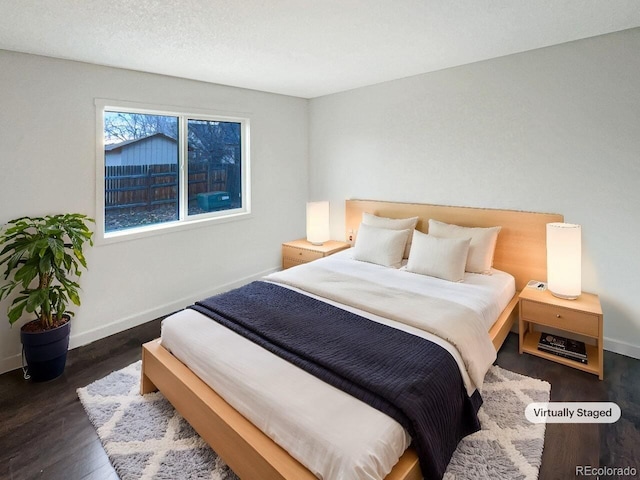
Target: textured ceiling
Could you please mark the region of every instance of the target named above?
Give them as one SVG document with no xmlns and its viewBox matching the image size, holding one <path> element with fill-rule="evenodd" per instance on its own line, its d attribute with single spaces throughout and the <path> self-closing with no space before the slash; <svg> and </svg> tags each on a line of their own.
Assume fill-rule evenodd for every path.
<svg viewBox="0 0 640 480">
<path fill-rule="evenodd" d="M 222 0 L 0 0 L 0 49 L 4 49 L 132 69 L 309 98 L 468 63 L 640 26 L 640 0 Z"/>
</svg>

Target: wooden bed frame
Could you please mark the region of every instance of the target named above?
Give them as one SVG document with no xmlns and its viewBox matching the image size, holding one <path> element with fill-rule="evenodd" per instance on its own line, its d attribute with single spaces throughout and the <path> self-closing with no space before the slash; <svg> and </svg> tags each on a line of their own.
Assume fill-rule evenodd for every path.
<svg viewBox="0 0 640 480">
<path fill-rule="evenodd" d="M 316 478 L 312 473 L 239 413 L 170 353 L 162 347 L 158 339 L 143 345 L 141 387 L 142 395 L 159 389 L 176 409 L 240 478 L 268 480 L 310 480 Z M 512 274 L 516 280 L 516 291 L 521 290 L 530 279 L 546 280 L 546 223 L 563 221 L 563 215 L 487 209 L 359 200 L 347 200 L 345 214 L 347 235 L 356 235 L 363 212 L 394 218 L 419 217 L 417 229 L 426 232 L 429 218 L 464 226 L 502 226 L 494 255 L 494 267 Z M 502 345 L 517 316 L 517 293 L 488 332 L 497 351 Z M 422 476 L 415 451 L 409 447 L 385 480 L 420 480 Z"/>
</svg>

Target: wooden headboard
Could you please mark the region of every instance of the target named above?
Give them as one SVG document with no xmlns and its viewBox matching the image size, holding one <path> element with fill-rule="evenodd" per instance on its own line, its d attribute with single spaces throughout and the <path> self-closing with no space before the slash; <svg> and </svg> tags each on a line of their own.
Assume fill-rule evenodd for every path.
<svg viewBox="0 0 640 480">
<path fill-rule="evenodd" d="M 553 222 L 564 222 L 563 215 L 506 210 L 391 202 L 363 200 L 347 200 L 345 216 L 347 238 L 352 232 L 355 238 L 364 212 L 390 218 L 402 218 L 418 216 L 419 220 L 417 226 L 418 230 L 427 233 L 429 218 L 461 226 L 476 227 L 502 226 L 498 238 L 494 258 L 494 267 L 512 274 L 516 280 L 516 289 L 521 290 L 530 279 L 546 281 L 546 224 Z"/>
</svg>

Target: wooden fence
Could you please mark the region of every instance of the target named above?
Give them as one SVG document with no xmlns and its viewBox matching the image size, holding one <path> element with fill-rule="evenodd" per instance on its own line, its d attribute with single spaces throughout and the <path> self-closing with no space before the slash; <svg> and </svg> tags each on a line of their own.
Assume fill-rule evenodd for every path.
<svg viewBox="0 0 640 480">
<path fill-rule="evenodd" d="M 105 209 L 144 207 L 177 202 L 178 196 L 178 166 L 174 164 L 156 165 L 112 166 L 105 167 Z M 227 191 L 234 190 L 233 183 L 235 165 L 212 165 L 208 162 L 189 163 L 188 178 L 189 199 L 195 198 L 198 193 L 213 191 Z"/>
</svg>

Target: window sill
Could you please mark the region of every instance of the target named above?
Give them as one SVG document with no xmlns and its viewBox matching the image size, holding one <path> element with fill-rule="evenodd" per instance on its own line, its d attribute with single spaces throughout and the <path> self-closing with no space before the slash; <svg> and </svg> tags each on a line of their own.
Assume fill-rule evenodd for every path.
<svg viewBox="0 0 640 480">
<path fill-rule="evenodd" d="M 141 227 L 137 227 L 108 232 L 96 236 L 95 244 L 99 246 L 157 236 L 220 224 L 251 219 L 252 215 L 250 211 L 244 211 L 236 213 L 220 216 L 171 222 Z"/>
</svg>

